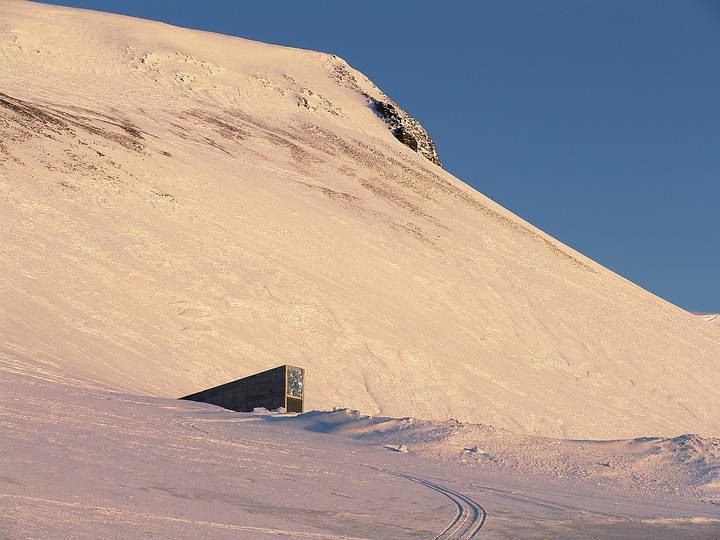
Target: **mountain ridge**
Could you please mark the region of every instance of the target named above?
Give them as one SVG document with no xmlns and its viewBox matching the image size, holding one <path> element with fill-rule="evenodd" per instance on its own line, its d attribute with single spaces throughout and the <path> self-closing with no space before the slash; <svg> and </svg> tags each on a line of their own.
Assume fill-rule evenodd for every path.
<svg viewBox="0 0 720 540">
<path fill-rule="evenodd" d="M 372 109 L 366 95 L 392 104 L 366 77 L 332 55 L 285 48 L 118 16 L 2 0 L 2 148 L 3 327 L 2 356 L 7 365 L 41 366 L 61 377 L 74 377 L 116 389 L 174 398 L 287 362 L 308 368 L 308 406 L 314 408 L 348 407 L 370 414 L 485 423 L 526 433 L 566 437 L 668 436 L 691 431 L 718 436 L 720 339 L 717 328 L 635 286 L 523 221 L 403 145 Z M 338 80 L 337 65 L 351 75 L 362 92 Z"/>
</svg>

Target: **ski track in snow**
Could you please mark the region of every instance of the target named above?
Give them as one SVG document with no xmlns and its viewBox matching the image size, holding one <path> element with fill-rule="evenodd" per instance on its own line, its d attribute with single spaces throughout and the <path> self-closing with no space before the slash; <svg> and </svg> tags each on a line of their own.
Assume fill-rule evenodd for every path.
<svg viewBox="0 0 720 540">
<path fill-rule="evenodd" d="M 384 473 L 422 485 L 443 495 L 453 502 L 457 508 L 457 513 L 449 525 L 432 540 L 470 540 L 479 532 L 486 520 L 487 516 L 485 509 L 471 498 L 447 487 L 437 484 L 425 479 L 411 476 L 401 472 L 368 466 L 372 470 Z M 223 422 L 232 423 L 253 421 L 249 418 L 239 418 L 237 419 L 225 419 L 217 420 L 203 419 L 195 421 L 180 423 L 186 428 L 206 434 L 208 433 L 201 429 L 198 424 Z M 350 538 L 344 537 L 328 536 L 327 538 Z M 318 536 L 324 538 L 326 536 Z"/>
<path fill-rule="evenodd" d="M 432 540 L 469 540 L 475 537 L 485 523 L 487 516 L 485 509 L 471 498 L 447 487 L 437 484 L 425 479 L 412 476 L 400 472 L 371 466 L 367 466 L 369 469 L 416 483 L 441 494 L 451 500 L 457 508 L 457 512 L 451 523 L 438 535 Z M 252 421 L 252 418 L 239 418 L 237 419 L 223 419 L 217 420 L 203 419 L 195 421 L 180 423 L 186 428 L 206 434 L 197 424 L 211 423 L 234 423 Z M 269 533 L 269 530 L 243 527 L 233 527 L 210 523 L 204 524 L 208 526 L 216 526 L 241 530 L 249 530 Z M 310 537 L 348 539 L 354 537 L 320 535 L 307 533 L 297 535 Z M 289 531 L 276 531 L 275 534 L 289 534 Z"/>
<path fill-rule="evenodd" d="M 475 537 L 485 523 L 487 515 L 483 507 L 469 497 L 447 488 L 422 479 L 416 478 L 400 473 L 392 473 L 392 474 L 420 484 L 436 491 L 449 498 L 457 507 L 458 511 L 456 517 L 440 535 L 436 536 L 434 540 L 468 540 Z"/>
</svg>

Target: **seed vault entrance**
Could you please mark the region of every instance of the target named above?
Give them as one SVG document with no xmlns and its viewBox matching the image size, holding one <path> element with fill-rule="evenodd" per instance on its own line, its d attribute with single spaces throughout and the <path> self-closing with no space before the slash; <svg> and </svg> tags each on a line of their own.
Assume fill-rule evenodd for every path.
<svg viewBox="0 0 720 540">
<path fill-rule="evenodd" d="M 210 403 L 228 409 L 240 412 L 251 412 L 256 408 L 263 407 L 269 410 L 273 410 L 283 407 L 289 412 L 304 413 L 304 392 L 305 372 L 303 368 L 288 365 L 284 365 L 276 368 L 227 383 L 183 397 L 179 399 Z"/>
</svg>

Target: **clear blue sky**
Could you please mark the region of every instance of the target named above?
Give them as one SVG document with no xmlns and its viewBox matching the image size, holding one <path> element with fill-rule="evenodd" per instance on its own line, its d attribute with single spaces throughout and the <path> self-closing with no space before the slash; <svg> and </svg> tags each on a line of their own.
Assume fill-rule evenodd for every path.
<svg viewBox="0 0 720 540">
<path fill-rule="evenodd" d="M 435 141 L 442 162 L 449 172 L 556 238 L 662 298 L 690 311 L 720 312 L 720 0 L 470 0 L 466 1 L 214 0 L 60 0 L 47 3 L 118 13 L 267 42 L 337 54 L 366 75 L 398 104 L 422 123 Z"/>
</svg>

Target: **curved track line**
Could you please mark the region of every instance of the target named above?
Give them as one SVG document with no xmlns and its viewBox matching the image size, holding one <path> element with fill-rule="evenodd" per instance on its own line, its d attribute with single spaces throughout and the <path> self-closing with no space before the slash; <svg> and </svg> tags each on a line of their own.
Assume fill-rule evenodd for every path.
<svg viewBox="0 0 720 540">
<path fill-rule="evenodd" d="M 469 540 L 475 537 L 484 524 L 487 516 L 486 512 L 483 507 L 469 497 L 457 492 L 431 482 L 404 474 L 392 471 L 385 471 L 395 476 L 418 483 L 436 491 L 447 497 L 454 502 L 457 508 L 457 513 L 453 521 L 449 524 L 447 528 L 432 540 Z"/>
<path fill-rule="evenodd" d="M 432 540 L 470 540 L 475 537 L 486 521 L 487 514 L 483 507 L 469 497 L 457 492 L 426 480 L 395 471 L 365 464 L 364 466 L 375 471 L 391 475 L 420 484 L 441 494 L 453 501 L 457 508 L 457 514 L 451 523 L 437 536 Z M 205 420 L 191 422 L 179 422 L 189 429 L 206 433 L 195 424 L 205 422 Z M 222 422 L 228 419 L 219 419 L 212 422 Z"/>
</svg>

